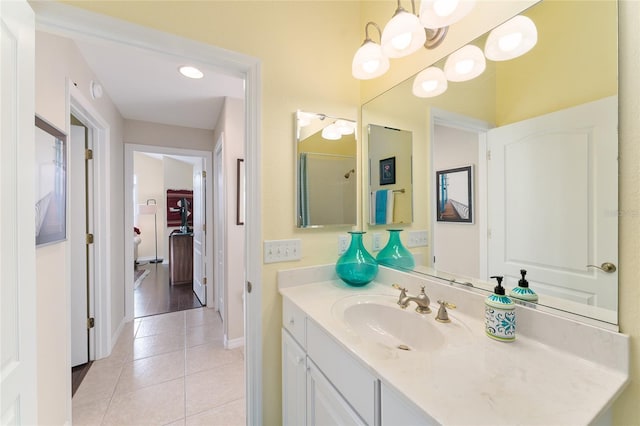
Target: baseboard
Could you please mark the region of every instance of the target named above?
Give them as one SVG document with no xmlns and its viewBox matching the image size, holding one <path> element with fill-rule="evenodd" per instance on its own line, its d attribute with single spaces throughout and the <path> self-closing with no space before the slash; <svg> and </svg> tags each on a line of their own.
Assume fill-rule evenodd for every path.
<svg viewBox="0 0 640 426">
<path fill-rule="evenodd" d="M 228 340 L 225 334 L 224 339 L 224 347 L 227 349 L 233 349 L 242 347 L 245 345 L 245 341 L 244 337 L 241 337 L 233 339 Z"/>
</svg>

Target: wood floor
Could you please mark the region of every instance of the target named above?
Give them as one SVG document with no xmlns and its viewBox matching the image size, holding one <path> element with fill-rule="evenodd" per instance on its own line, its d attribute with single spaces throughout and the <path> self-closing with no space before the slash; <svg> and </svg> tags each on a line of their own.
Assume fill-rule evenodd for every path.
<svg viewBox="0 0 640 426">
<path fill-rule="evenodd" d="M 145 264 L 137 267 L 146 269 L 150 272 L 144 279 L 140 285 L 134 290 L 134 317 L 136 318 L 173 312 L 202 307 L 203 306 L 193 292 L 191 284 L 175 285 L 170 285 L 169 265 L 165 264 Z"/>
</svg>

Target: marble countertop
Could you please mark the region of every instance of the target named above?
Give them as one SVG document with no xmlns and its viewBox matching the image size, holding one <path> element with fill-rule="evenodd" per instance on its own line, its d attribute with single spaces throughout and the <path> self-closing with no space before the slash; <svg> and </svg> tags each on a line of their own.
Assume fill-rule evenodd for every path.
<svg viewBox="0 0 640 426">
<path fill-rule="evenodd" d="M 307 316 L 331 334 L 340 345 L 358 358 L 385 384 L 397 390 L 439 423 L 449 425 L 544 425 L 555 424 L 570 425 L 589 424 L 607 409 L 623 389 L 628 380 L 628 371 L 582 357 L 519 334 L 515 342 L 509 343 L 495 341 L 485 336 L 481 298 L 466 304 L 474 306 L 449 311 L 451 323 L 435 323 L 447 337 L 444 346 L 432 352 L 405 351 L 365 341 L 345 326 L 332 311 L 334 304 L 348 296 L 371 294 L 397 296 L 398 292 L 389 285 L 374 281 L 366 286 L 358 288 L 350 287 L 338 279 L 294 286 L 280 286 L 280 293 L 305 312 Z M 425 319 L 434 321 L 437 304 L 432 297 L 432 313 Z M 476 295 L 451 294 L 453 301 Z M 594 351 L 608 351 L 607 347 L 595 347 Z"/>
</svg>

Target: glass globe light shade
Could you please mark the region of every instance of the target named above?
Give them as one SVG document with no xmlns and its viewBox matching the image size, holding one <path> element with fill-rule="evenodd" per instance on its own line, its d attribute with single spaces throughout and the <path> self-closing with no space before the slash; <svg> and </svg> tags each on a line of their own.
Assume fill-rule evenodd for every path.
<svg viewBox="0 0 640 426">
<path fill-rule="evenodd" d="M 435 29 L 449 26 L 460 20 L 470 13 L 475 4 L 475 0 L 422 0 L 420 10 L 419 18 L 422 25 L 426 28 Z"/>
<path fill-rule="evenodd" d="M 352 75 L 357 79 L 364 80 L 378 77 L 384 74 L 389 68 L 389 60 L 382 52 L 380 45 L 370 40 L 366 40 L 364 44 L 360 47 L 354 56 L 352 63 Z"/>
<path fill-rule="evenodd" d="M 335 124 L 331 124 L 326 127 L 322 130 L 321 134 L 324 139 L 331 140 L 339 140 L 342 136 L 342 135 L 339 129 Z"/>
<path fill-rule="evenodd" d="M 491 31 L 486 42 L 484 51 L 487 58 L 494 61 L 503 61 L 512 59 L 520 56 L 526 53 L 536 45 L 537 41 L 537 29 L 534 22 L 530 18 L 520 15 L 513 18 Z"/>
<path fill-rule="evenodd" d="M 341 135 L 349 135 L 354 133 L 355 132 L 355 128 L 353 123 L 345 120 L 337 120 L 334 124 Z"/>
<path fill-rule="evenodd" d="M 486 67 L 486 62 L 482 50 L 476 46 L 472 45 L 467 45 L 452 54 L 446 59 L 444 70 L 447 80 L 454 82 L 468 81 L 478 76 L 483 73 Z"/>
<path fill-rule="evenodd" d="M 417 16 L 402 9 L 399 9 L 391 20 L 385 25 L 381 38 L 381 44 L 384 55 L 390 58 L 398 58 L 410 55 L 423 47 L 426 40 L 426 33 Z"/>
<path fill-rule="evenodd" d="M 418 74 L 414 80 L 412 91 L 415 96 L 423 98 L 435 97 L 443 93 L 447 90 L 448 84 L 444 73 L 440 68 L 434 67 L 429 67 Z"/>
</svg>

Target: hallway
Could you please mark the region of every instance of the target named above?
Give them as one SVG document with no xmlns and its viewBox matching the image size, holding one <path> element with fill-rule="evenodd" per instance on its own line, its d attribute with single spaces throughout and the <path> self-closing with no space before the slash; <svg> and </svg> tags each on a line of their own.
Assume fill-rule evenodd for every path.
<svg viewBox="0 0 640 426">
<path fill-rule="evenodd" d="M 244 348 L 225 350 L 223 346 L 223 328 L 218 313 L 211 309 L 199 308 L 137 319 L 127 324 L 110 357 L 94 362 L 72 400 L 74 425 L 202 425 L 239 426 L 245 424 Z"/>
</svg>

